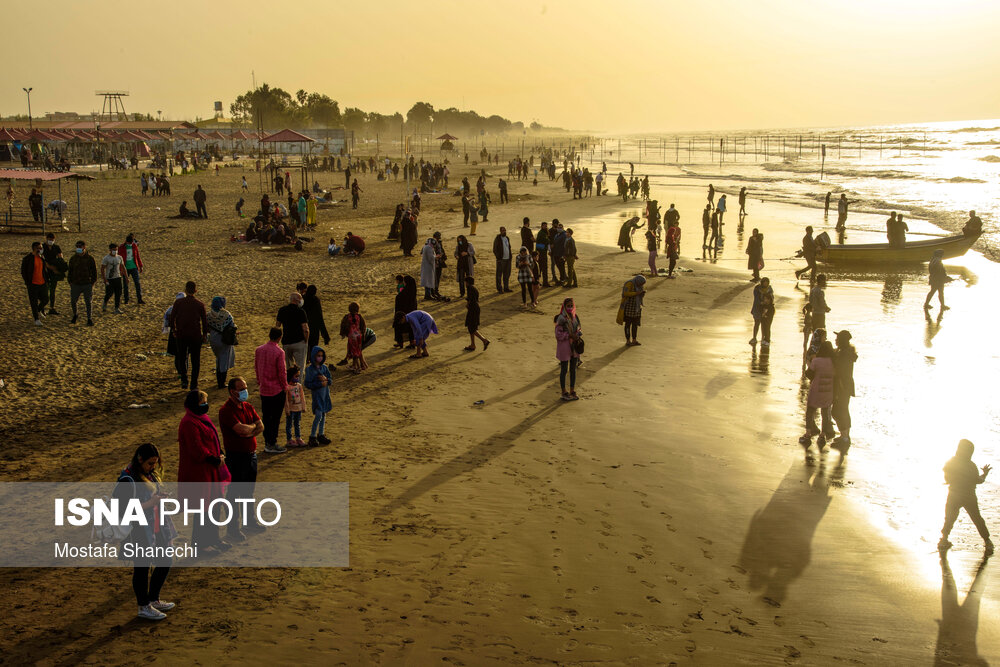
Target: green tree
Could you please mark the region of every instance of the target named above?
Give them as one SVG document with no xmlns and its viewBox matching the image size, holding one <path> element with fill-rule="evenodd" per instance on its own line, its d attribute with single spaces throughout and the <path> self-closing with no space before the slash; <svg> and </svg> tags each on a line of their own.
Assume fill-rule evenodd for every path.
<svg viewBox="0 0 1000 667">
<path fill-rule="evenodd" d="M 342 122 L 345 128 L 357 132 L 361 132 L 365 127 L 368 115 L 362 110 L 355 108 L 346 108 L 342 117 Z"/>
<path fill-rule="evenodd" d="M 305 108 L 308 115 L 312 122 L 327 128 L 341 125 L 341 113 L 337 101 L 333 100 L 327 95 L 316 93 L 312 93 L 307 96 L 305 103 Z"/>
<path fill-rule="evenodd" d="M 425 102 L 416 102 L 407 113 L 407 121 L 414 124 L 425 126 L 429 126 L 432 120 L 434 112 L 433 106 Z"/>
<path fill-rule="evenodd" d="M 266 127 L 272 128 L 290 124 L 293 119 L 296 105 L 292 96 L 281 88 L 271 88 L 268 84 L 264 83 L 259 87 L 239 96 L 230 106 L 230 112 L 234 120 L 244 125 L 256 125 L 258 120 Z"/>
</svg>

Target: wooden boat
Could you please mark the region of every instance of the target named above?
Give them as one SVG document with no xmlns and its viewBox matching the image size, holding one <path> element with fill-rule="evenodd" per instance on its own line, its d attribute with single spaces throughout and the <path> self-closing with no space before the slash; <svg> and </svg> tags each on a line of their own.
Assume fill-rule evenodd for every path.
<svg viewBox="0 0 1000 667">
<path fill-rule="evenodd" d="M 908 263 L 913 264 L 929 262 L 935 250 L 942 250 L 945 259 L 961 256 L 976 242 L 980 234 L 970 235 L 959 234 L 944 237 L 915 241 L 907 241 L 903 247 L 892 247 L 887 243 L 831 245 L 824 248 L 817 248 L 817 261 L 826 264 L 863 264 L 867 265 L 900 264 Z"/>
</svg>

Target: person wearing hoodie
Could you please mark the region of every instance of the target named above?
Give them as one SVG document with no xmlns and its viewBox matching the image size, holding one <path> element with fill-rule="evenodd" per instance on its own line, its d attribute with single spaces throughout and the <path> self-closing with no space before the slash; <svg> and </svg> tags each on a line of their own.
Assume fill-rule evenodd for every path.
<svg viewBox="0 0 1000 667">
<path fill-rule="evenodd" d="M 993 554 L 994 546 L 990 538 L 990 533 L 980 512 L 975 488 L 984 482 L 991 469 L 990 465 L 983 465 L 981 473 L 971 458 L 975 448 L 971 441 L 963 439 L 959 442 L 955 456 L 948 461 L 944 467 L 945 480 L 949 487 L 945 510 L 945 517 L 941 539 L 938 544 L 938 548 L 943 551 L 952 547 L 949 537 L 960 510 L 964 508 L 971 518 L 984 542 L 986 554 Z"/>
<path fill-rule="evenodd" d="M 314 346 L 310 354 L 310 362 L 305 371 L 305 387 L 311 390 L 312 398 L 312 408 L 314 416 L 308 446 L 328 445 L 331 441 L 325 436 L 325 428 L 326 414 L 332 410 L 329 387 L 332 377 L 326 362 L 325 350 L 319 346 Z"/>
<path fill-rule="evenodd" d="M 827 439 L 832 438 L 834 434 L 831 418 L 831 411 L 834 399 L 834 385 L 835 371 L 834 360 L 835 352 L 832 341 L 824 340 L 819 346 L 817 354 L 809 363 L 806 375 L 811 381 L 807 400 L 806 417 L 806 433 L 798 440 L 807 450 L 810 446 L 814 435 L 818 435 L 817 446 L 821 452 L 826 445 Z M 816 413 L 819 409 L 821 416 L 821 427 L 816 426 Z"/>
</svg>

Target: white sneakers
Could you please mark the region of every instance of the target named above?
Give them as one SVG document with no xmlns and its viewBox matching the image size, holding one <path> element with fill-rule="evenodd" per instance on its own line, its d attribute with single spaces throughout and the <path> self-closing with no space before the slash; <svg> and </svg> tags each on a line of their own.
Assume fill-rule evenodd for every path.
<svg viewBox="0 0 1000 667">
<path fill-rule="evenodd" d="M 42 326 L 42 322 L 38 319 L 37 318 L 34 322 L 35 325 L 38 326 Z"/>
<path fill-rule="evenodd" d="M 138 608 L 138 618 L 157 621 L 166 618 L 166 614 L 159 611 L 151 605 L 143 606 Z"/>
<path fill-rule="evenodd" d="M 156 600 L 145 606 L 138 607 L 138 617 L 142 619 L 157 621 L 166 618 L 164 611 L 168 611 L 176 607 L 175 603 L 164 601 Z"/>
</svg>

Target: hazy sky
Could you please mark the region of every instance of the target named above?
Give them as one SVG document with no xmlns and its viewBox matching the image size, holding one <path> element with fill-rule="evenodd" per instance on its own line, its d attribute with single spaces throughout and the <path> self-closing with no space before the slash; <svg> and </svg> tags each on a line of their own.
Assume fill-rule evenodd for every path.
<svg viewBox="0 0 1000 667">
<path fill-rule="evenodd" d="M 994 41 L 1000 29 L 1000 3 L 977 0 L 840 0 L 831 3 L 812 0 L 601 0 L 445 0 L 305 1 L 298 2 L 177 0 L 166 4 L 113 0 L 45 0 L 5 6 L 5 24 L 20 28 L 5 31 L 0 47 L 0 115 L 26 112 L 24 87 L 32 86 L 32 111 L 37 117 L 54 110 L 88 112 L 101 108 L 95 89 L 129 89 L 128 112 L 163 112 L 164 118 L 210 117 L 215 99 L 228 105 L 255 80 L 293 92 L 301 88 L 328 94 L 342 105 L 387 113 L 407 110 L 415 100 L 575 129 L 643 131 L 842 125 L 994 118 L 1000 116 L 1000 52 Z"/>
</svg>

